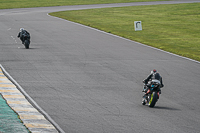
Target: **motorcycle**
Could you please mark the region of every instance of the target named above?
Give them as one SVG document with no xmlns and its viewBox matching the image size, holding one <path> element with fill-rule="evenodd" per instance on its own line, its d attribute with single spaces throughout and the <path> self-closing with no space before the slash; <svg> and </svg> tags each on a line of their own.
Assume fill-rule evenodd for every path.
<svg viewBox="0 0 200 133">
<path fill-rule="evenodd" d="M 26 49 L 29 49 L 30 41 L 30 35 L 26 34 L 25 36 L 24 34 L 24 45 Z"/>
<path fill-rule="evenodd" d="M 144 105 L 148 104 L 149 107 L 154 107 L 159 98 L 160 92 L 161 94 L 160 87 L 161 84 L 159 80 L 153 80 L 149 83 L 151 84 L 144 84 L 144 88 L 147 89 L 147 92 L 143 92 L 146 94 L 143 96 L 142 105 Z"/>
</svg>

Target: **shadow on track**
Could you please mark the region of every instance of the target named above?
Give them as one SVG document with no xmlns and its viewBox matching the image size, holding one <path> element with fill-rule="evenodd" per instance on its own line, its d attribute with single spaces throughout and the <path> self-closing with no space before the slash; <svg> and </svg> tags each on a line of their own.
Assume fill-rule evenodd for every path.
<svg viewBox="0 0 200 133">
<path fill-rule="evenodd" d="M 158 109 L 169 110 L 180 111 L 180 109 L 168 107 L 155 106 L 154 109 Z"/>
<path fill-rule="evenodd" d="M 30 47 L 32 48 L 27 49 L 28 50 L 41 49 L 39 48 L 34 48 Z M 22 47 L 18 47 L 18 49 L 25 49 L 27 48 Z"/>
</svg>

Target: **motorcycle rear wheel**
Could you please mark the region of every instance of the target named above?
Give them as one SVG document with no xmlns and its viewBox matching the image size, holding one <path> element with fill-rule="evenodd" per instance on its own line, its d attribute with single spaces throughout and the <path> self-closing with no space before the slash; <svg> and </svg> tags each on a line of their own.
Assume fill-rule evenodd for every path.
<svg viewBox="0 0 200 133">
<path fill-rule="evenodd" d="M 29 41 L 27 40 L 25 40 L 24 44 L 26 49 L 29 49 Z"/>
<path fill-rule="evenodd" d="M 149 103 L 148 107 L 149 106 L 150 107 L 154 107 L 157 101 L 158 96 L 156 92 L 153 92 L 151 95 Z"/>
</svg>

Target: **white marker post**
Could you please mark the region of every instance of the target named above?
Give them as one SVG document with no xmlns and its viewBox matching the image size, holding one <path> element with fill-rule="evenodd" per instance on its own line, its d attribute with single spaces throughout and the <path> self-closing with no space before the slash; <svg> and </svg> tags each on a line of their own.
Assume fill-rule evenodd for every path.
<svg viewBox="0 0 200 133">
<path fill-rule="evenodd" d="M 141 21 L 134 21 L 135 32 L 136 31 L 141 31 L 142 29 L 142 25 Z"/>
</svg>

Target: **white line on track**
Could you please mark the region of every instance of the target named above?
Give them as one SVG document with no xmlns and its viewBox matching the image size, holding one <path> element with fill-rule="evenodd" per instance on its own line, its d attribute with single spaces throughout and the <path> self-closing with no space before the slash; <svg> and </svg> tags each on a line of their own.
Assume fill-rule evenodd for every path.
<svg viewBox="0 0 200 133">
<path fill-rule="evenodd" d="M 143 44 L 129 39 L 121 37 L 120 36 L 109 33 L 106 32 L 101 30 L 90 27 L 82 24 L 78 23 L 63 19 L 58 17 L 52 16 L 47 13 L 47 16 L 53 17 L 58 19 L 66 21 L 74 24 L 88 28 L 96 31 L 101 32 L 108 35 L 113 36 L 118 38 L 123 39 L 127 41 L 131 41 L 130 42 L 138 44 L 149 48 L 163 52 L 168 54 L 176 56 L 181 58 L 195 62 L 200 64 L 200 62 L 189 58 L 178 55 L 173 53 L 162 50 L 154 47 Z"/>
</svg>

